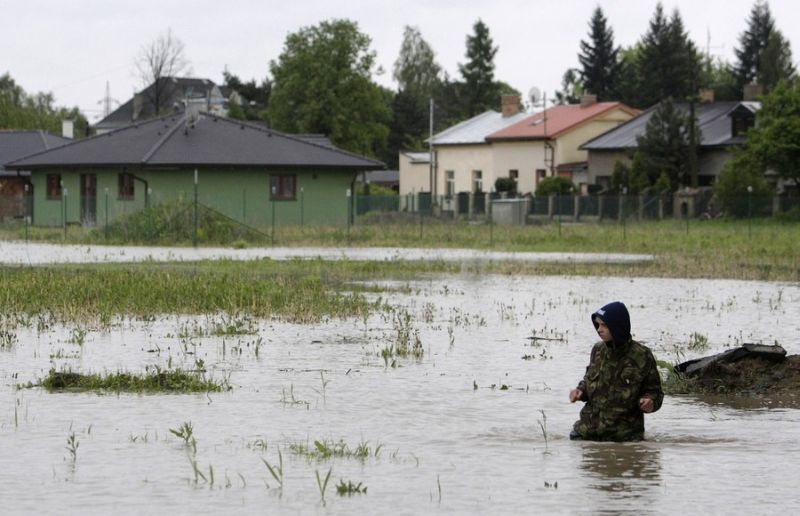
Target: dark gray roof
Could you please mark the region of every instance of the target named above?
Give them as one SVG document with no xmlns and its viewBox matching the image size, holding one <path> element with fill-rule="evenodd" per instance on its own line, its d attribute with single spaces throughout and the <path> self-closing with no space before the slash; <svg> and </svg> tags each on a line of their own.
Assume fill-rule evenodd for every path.
<svg viewBox="0 0 800 516">
<path fill-rule="evenodd" d="M 709 147 L 728 146 L 743 143 L 743 137 L 733 137 L 731 115 L 740 110 L 745 110 L 750 113 L 754 113 L 760 109 L 760 102 L 743 102 L 731 101 L 700 104 L 696 104 L 695 109 L 701 139 L 700 147 Z M 580 148 L 592 151 L 608 151 L 637 148 L 637 137 L 644 134 L 646 126 L 658 105 L 648 109 L 638 116 L 584 143 Z M 675 103 L 676 108 L 687 114 L 689 110 L 689 103 Z"/>
<path fill-rule="evenodd" d="M 111 130 L 131 123 L 136 120 L 142 120 L 156 116 L 155 107 L 152 100 L 156 86 L 156 84 L 160 84 L 161 94 L 165 96 L 160 103 L 162 110 L 166 108 L 171 109 L 175 103 L 179 103 L 187 97 L 198 98 L 204 97 L 216 86 L 214 82 L 208 79 L 196 78 L 162 77 L 137 94 L 141 96 L 141 111 L 134 116 L 134 110 L 135 96 L 130 99 L 93 126 L 96 130 Z"/>
<path fill-rule="evenodd" d="M 364 170 L 385 167 L 382 162 L 347 152 L 332 146 L 320 145 L 297 137 L 243 122 L 204 113 L 193 123 L 187 123 L 187 116 L 181 113 L 149 120 L 71 143 L 53 150 L 39 153 L 8 164 L 13 169 L 29 169 L 60 166 L 65 167 L 138 166 L 144 167 L 241 166 L 340 168 Z"/>
<path fill-rule="evenodd" d="M 0 130 L 0 176 L 5 173 L 5 164 L 23 157 L 45 150 L 54 148 L 65 144 L 72 141 L 72 140 L 58 136 L 42 131 L 16 131 Z"/>
</svg>

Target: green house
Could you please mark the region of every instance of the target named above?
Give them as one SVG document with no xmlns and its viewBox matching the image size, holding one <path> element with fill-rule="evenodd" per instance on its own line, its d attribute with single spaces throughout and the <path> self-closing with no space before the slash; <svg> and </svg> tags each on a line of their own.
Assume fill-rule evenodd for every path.
<svg viewBox="0 0 800 516">
<path fill-rule="evenodd" d="M 177 113 L 133 124 L 116 130 L 28 156 L 6 164 L 6 169 L 30 171 L 31 223 L 38 226 L 59 226 L 67 224 L 100 225 L 155 204 L 183 199 L 198 202 L 227 216 L 252 226 L 275 224 L 304 224 L 345 225 L 352 212 L 352 196 L 356 177 L 360 172 L 384 167 L 384 163 L 335 148 L 325 137 L 284 134 L 258 125 L 207 114 Z"/>
</svg>

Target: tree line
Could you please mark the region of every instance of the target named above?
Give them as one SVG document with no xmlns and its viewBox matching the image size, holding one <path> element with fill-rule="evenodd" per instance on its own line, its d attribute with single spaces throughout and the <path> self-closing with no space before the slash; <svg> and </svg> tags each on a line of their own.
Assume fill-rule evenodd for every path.
<svg viewBox="0 0 800 516">
<path fill-rule="evenodd" d="M 430 102 L 433 98 L 435 131 L 498 106 L 501 93 L 520 93 L 495 76 L 494 58 L 499 50 L 492 39 L 488 25 L 477 19 L 465 41 L 465 62 L 458 64 L 458 77 L 450 77 L 436 61 L 435 52 L 416 27 L 405 26 L 401 48 L 391 72 L 398 89 L 384 88 L 373 80 L 378 70 L 370 39 L 354 21 L 335 18 L 288 34 L 281 53 L 270 62 L 264 79 L 244 81 L 227 69 L 223 72 L 224 85 L 236 90 L 247 102 L 230 105 L 230 117 L 264 122 L 278 130 L 294 133 L 319 133 L 327 135 L 337 147 L 383 160 L 389 168 L 396 168 L 400 149 L 422 150 L 428 135 Z M 558 102 L 576 102 L 583 93 L 593 93 L 600 101 L 619 100 L 633 107 L 647 108 L 661 101 L 665 111 L 658 116 L 674 140 L 660 146 L 665 154 L 691 155 L 683 149 L 698 144 L 691 137 L 693 123 L 670 103 L 693 102 L 700 88 L 713 88 L 718 100 L 740 99 L 743 86 L 756 80 L 769 93 L 782 81 L 793 81 L 795 74 L 790 45 L 777 27 L 765 0 L 756 0 L 735 50 L 736 61 L 731 64 L 702 53 L 688 36 L 677 8 L 668 16 L 659 2 L 641 40 L 626 49 L 615 44 L 613 29 L 599 6 L 591 16 L 587 38 L 578 42 L 577 67 L 566 70 Z M 54 121 L 67 114 L 85 125 L 85 118 L 76 109 L 53 108 L 51 94 L 26 95 L 7 73 L 0 81 L 0 126 L 10 128 L 54 128 Z M 137 63 L 143 78 L 149 81 L 180 70 L 186 62 L 181 41 L 169 34 L 143 49 Z M 681 161 L 667 167 L 666 179 L 662 178 L 667 160 L 654 165 L 640 158 L 641 165 L 624 180 L 636 186 L 670 183 L 671 187 L 691 176 L 692 164 Z M 163 50 L 165 38 L 176 50 L 165 61 L 153 60 L 153 50 Z"/>
</svg>

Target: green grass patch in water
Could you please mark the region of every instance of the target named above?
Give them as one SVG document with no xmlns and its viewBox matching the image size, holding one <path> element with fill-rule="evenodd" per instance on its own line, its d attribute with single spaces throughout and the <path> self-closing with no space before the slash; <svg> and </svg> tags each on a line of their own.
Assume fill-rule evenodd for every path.
<svg viewBox="0 0 800 516">
<path fill-rule="evenodd" d="M 46 377 L 40 380 L 38 384 L 29 384 L 28 387 L 41 386 L 51 392 L 75 392 L 98 391 L 146 393 L 182 393 L 205 392 L 218 392 L 231 389 L 228 383 L 207 378 L 201 373 L 188 372 L 180 369 L 162 370 L 158 367 L 148 368 L 145 373 L 140 375 L 124 372 L 111 373 L 103 375 L 97 374 L 85 374 L 68 371 L 58 371 L 51 369 Z"/>
</svg>

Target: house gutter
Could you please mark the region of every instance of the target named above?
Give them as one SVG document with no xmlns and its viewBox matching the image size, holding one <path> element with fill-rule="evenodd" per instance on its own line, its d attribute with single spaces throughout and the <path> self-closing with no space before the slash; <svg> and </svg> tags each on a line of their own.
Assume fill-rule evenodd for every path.
<svg viewBox="0 0 800 516">
<path fill-rule="evenodd" d="M 148 182 L 144 179 L 134 174 L 130 174 L 134 179 L 135 180 L 140 182 L 143 183 L 144 187 L 144 193 L 145 209 L 149 208 L 149 187 Z"/>
</svg>

